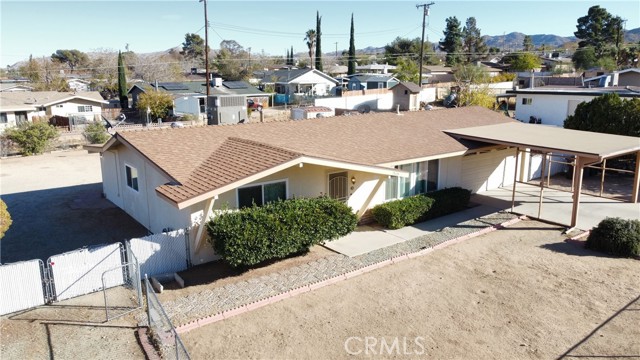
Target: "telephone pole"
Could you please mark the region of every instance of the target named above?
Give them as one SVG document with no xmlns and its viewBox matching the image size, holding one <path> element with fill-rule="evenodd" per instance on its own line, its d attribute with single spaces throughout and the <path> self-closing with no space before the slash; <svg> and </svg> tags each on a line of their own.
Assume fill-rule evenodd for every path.
<svg viewBox="0 0 640 360">
<path fill-rule="evenodd" d="M 420 52 L 419 67 L 419 85 L 422 89 L 422 83 L 423 61 L 424 46 L 425 26 L 425 20 L 429 13 L 430 6 L 436 4 L 433 2 L 426 4 L 419 4 L 415 6 L 418 10 L 421 6 L 423 9 L 423 13 L 422 32 Z"/>
</svg>

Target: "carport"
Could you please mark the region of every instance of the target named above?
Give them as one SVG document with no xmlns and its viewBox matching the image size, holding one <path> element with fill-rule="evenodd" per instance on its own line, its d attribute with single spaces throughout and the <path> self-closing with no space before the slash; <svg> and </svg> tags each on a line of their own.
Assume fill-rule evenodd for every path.
<svg viewBox="0 0 640 360">
<path fill-rule="evenodd" d="M 445 131 L 450 135 L 457 138 L 513 147 L 516 153 L 516 162 L 511 200 L 512 212 L 515 205 L 518 177 L 522 166 L 518 164 L 521 154 L 528 152 L 537 152 L 543 154 L 542 173 L 541 172 L 537 217 L 540 218 L 542 214 L 546 160 L 550 154 L 561 154 L 574 157 L 573 186 L 571 213 L 571 220 L 568 226 L 575 227 L 578 221 L 583 176 L 585 167 L 603 162 L 608 159 L 634 153 L 636 158 L 631 202 L 637 203 L 640 184 L 640 138 L 634 137 L 573 130 L 541 125 L 514 122 L 510 123 L 451 130 Z"/>
</svg>

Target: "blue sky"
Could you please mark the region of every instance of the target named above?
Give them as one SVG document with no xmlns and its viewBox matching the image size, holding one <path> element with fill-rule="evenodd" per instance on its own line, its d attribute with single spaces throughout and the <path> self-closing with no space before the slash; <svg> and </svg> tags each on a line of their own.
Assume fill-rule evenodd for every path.
<svg viewBox="0 0 640 360">
<path fill-rule="evenodd" d="M 197 33 L 204 37 L 204 17 L 203 4 L 195 0 L 150 1 L 145 0 L 131 1 L 102 0 L 62 1 L 0 0 L 0 66 L 4 67 L 29 57 L 49 56 L 58 49 L 76 49 L 87 52 L 99 49 L 124 50 L 127 43 L 130 50 L 140 53 L 165 50 L 182 44 L 185 33 Z M 382 47 L 398 36 L 411 38 L 420 37 L 422 17 L 415 5 L 422 1 L 307 1 L 228 1 L 208 0 L 209 42 L 211 48 L 217 49 L 222 40 L 234 40 L 244 47 L 250 47 L 253 53 L 263 52 L 276 56 L 283 56 L 292 45 L 297 53 L 305 51 L 304 35 L 307 30 L 315 27 L 316 10 L 322 15 L 323 52 L 335 50 L 337 41 L 338 52 L 348 47 L 351 12 L 354 14 L 356 48 L 363 48 L 369 46 Z M 573 36 L 578 18 L 587 14 L 589 7 L 599 5 L 627 20 L 626 29 L 640 28 L 640 3 L 636 0 L 612 1 L 478 1 L 434 0 L 430 13 L 426 35 L 431 42 L 441 39 L 447 17 L 455 16 L 463 23 L 469 17 L 474 16 L 483 35 L 499 35 L 516 31 L 528 34 L 554 34 L 562 36 Z"/>
</svg>

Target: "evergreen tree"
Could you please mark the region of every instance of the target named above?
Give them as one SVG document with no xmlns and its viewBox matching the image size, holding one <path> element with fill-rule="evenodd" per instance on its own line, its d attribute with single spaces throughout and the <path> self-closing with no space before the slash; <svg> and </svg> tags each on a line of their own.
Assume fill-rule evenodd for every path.
<svg viewBox="0 0 640 360">
<path fill-rule="evenodd" d="M 320 71 L 323 71 L 322 59 L 321 42 L 321 17 L 319 16 L 319 12 L 317 12 L 316 27 L 316 47 L 315 52 L 316 56 L 315 61 L 315 68 Z"/>
<path fill-rule="evenodd" d="M 289 65 L 290 58 L 290 54 L 288 48 L 286 51 L 285 65 Z"/>
<path fill-rule="evenodd" d="M 463 59 L 460 53 L 462 48 L 462 33 L 459 20 L 454 16 L 446 19 L 446 28 L 444 32 L 445 38 L 438 44 L 441 50 L 447 53 L 446 58 L 446 66 L 453 66 L 462 63 Z"/>
<path fill-rule="evenodd" d="M 578 18 L 576 27 L 577 31 L 573 34 L 580 40 L 578 43 L 579 48 L 593 47 L 596 57 L 600 59 L 604 56 L 611 56 L 617 59 L 619 58 L 621 47 L 624 41 L 623 26 L 623 20 L 618 16 L 614 16 L 605 9 L 597 5 L 589 8 L 588 14 L 582 17 Z"/>
<path fill-rule="evenodd" d="M 466 54 L 466 63 L 472 63 L 481 60 L 486 56 L 488 49 L 482 38 L 480 29 L 477 27 L 476 20 L 473 16 L 467 19 L 462 32 L 463 38 L 463 50 Z"/>
<path fill-rule="evenodd" d="M 356 53 L 354 37 L 354 23 L 353 14 L 352 12 L 351 21 L 350 36 L 350 40 L 348 54 L 348 74 L 351 75 L 356 73 Z"/>
<path fill-rule="evenodd" d="M 523 47 L 524 51 L 529 52 L 533 50 L 534 48 L 533 42 L 531 36 L 525 34 L 523 42 Z"/>
<path fill-rule="evenodd" d="M 123 58 L 122 54 L 119 50 L 118 59 L 118 93 L 120 104 L 122 109 L 128 109 L 128 101 L 126 76 Z"/>
<path fill-rule="evenodd" d="M 294 66 L 295 65 L 294 54 L 293 46 L 291 46 L 290 55 L 289 64 L 290 66 Z"/>
</svg>

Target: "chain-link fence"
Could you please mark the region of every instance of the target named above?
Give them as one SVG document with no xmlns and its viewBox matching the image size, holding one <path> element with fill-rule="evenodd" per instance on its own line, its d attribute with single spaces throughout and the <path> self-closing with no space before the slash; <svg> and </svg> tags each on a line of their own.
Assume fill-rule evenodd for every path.
<svg viewBox="0 0 640 360">
<path fill-rule="evenodd" d="M 139 264 L 137 260 L 133 254 L 128 254 L 129 262 L 123 264 L 117 267 L 105 271 L 102 276 L 103 286 L 103 291 L 105 303 L 106 320 L 109 321 L 134 311 L 142 307 L 142 295 Z M 111 277 L 118 277 L 123 276 L 123 283 L 122 285 L 109 288 L 106 284 L 105 280 Z"/>
<path fill-rule="evenodd" d="M 164 310 L 153 289 L 146 275 L 144 281 L 147 298 L 147 313 L 149 325 L 152 334 L 156 339 L 159 345 L 161 353 L 163 359 L 190 359 L 189 355 L 185 347 L 167 315 Z"/>
</svg>

